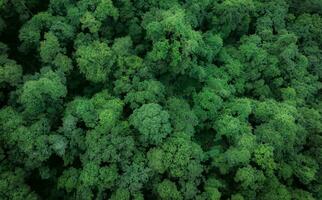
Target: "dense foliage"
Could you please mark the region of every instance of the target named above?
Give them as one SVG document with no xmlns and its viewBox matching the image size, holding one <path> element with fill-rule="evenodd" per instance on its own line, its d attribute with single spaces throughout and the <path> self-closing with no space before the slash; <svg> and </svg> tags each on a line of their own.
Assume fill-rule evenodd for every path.
<svg viewBox="0 0 322 200">
<path fill-rule="evenodd" d="M 322 0 L 91 0 L 0 0 L 0 199 L 19 200 L 48 199 L 69 199 L 86 200 L 93 199 L 136 200 L 151 199 L 174 200 L 192 199 L 201 200 L 318 200 L 322 198 Z"/>
</svg>

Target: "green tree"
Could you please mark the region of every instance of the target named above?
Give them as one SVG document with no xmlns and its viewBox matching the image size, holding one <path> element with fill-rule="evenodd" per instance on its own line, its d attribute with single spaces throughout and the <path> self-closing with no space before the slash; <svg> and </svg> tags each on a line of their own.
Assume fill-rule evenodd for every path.
<svg viewBox="0 0 322 200">
<path fill-rule="evenodd" d="M 157 144 L 161 142 L 168 135 L 172 132 L 171 123 L 170 125 L 169 119 L 169 115 L 167 111 L 163 110 L 161 106 L 157 104 L 153 103 L 149 103 L 151 104 L 146 104 L 135 110 L 131 116 L 130 117 L 130 123 L 138 130 L 140 135 L 139 136 L 140 140 L 144 143 L 151 144 Z"/>
<path fill-rule="evenodd" d="M 94 42 L 88 45 L 79 47 L 76 52 L 76 57 L 78 65 L 80 70 L 85 76 L 88 80 L 95 82 L 105 82 L 109 80 L 109 76 L 113 66 L 114 60 L 111 49 L 109 47 L 106 43 L 97 41 L 94 41 Z"/>
</svg>

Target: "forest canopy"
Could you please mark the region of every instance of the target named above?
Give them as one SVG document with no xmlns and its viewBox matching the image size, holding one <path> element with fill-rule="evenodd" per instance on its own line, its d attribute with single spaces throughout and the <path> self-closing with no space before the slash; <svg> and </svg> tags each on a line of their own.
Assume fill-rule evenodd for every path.
<svg viewBox="0 0 322 200">
<path fill-rule="evenodd" d="M 0 199 L 17 200 L 55 199 L 78 200 L 141 200 L 145 199 L 176 200 L 322 200 L 322 0 L 95 0 L 0 0 Z"/>
</svg>

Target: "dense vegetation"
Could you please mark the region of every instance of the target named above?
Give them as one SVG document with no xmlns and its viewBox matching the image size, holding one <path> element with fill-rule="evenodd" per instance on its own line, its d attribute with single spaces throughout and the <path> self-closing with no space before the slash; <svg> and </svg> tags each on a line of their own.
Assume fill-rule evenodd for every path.
<svg viewBox="0 0 322 200">
<path fill-rule="evenodd" d="M 65 199 L 86 200 L 93 199 L 136 200 L 151 199 L 174 200 L 192 199 L 201 200 L 318 200 L 322 198 L 322 0 L 110 0 L 0 0 L 0 199 L 19 200 L 48 199 Z"/>
</svg>

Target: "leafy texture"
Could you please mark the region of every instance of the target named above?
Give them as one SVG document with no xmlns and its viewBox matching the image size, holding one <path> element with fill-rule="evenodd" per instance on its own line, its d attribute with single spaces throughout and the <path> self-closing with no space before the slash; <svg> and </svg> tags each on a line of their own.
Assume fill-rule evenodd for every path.
<svg viewBox="0 0 322 200">
<path fill-rule="evenodd" d="M 88 200 L 141 200 L 145 199 L 172 200 L 322 200 L 322 4 L 320 0 L 89 0 L 0 0 L 0 199 L 27 200 L 45 199 Z"/>
</svg>

